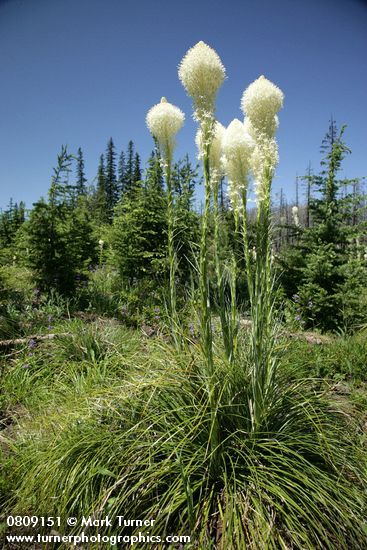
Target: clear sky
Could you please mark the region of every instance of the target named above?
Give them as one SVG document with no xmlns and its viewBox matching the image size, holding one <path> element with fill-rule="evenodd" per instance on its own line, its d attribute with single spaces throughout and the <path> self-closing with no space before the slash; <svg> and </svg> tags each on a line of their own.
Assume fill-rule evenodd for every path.
<svg viewBox="0 0 367 550">
<path fill-rule="evenodd" d="M 220 55 L 228 76 L 218 96 L 217 118 L 226 126 L 234 118 L 243 118 L 239 106 L 243 90 L 262 73 L 285 92 L 285 105 L 280 114 L 279 140 L 280 160 L 274 189 L 283 187 L 290 199 L 294 196 L 295 173 L 304 174 L 310 160 L 316 172 L 320 162 L 319 147 L 332 114 L 339 125 L 348 124 L 345 138 L 353 153 L 343 165 L 345 178 L 367 175 L 367 2 L 360 0 L 22 0 L 0 0 L 0 207 L 5 207 L 10 197 L 17 201 L 25 200 L 28 207 L 47 191 L 56 157 L 62 144 L 67 144 L 71 153 L 82 147 L 89 181 L 95 178 L 99 156 L 104 150 L 111 135 L 119 152 L 132 139 L 144 163 L 152 149 L 152 141 L 145 125 L 145 114 L 163 96 L 186 112 L 186 123 L 178 138 L 177 158 L 187 153 L 195 160 L 195 125 L 191 116 L 191 103 L 177 77 L 177 65 L 189 47 L 202 40 L 212 46 Z"/>
</svg>

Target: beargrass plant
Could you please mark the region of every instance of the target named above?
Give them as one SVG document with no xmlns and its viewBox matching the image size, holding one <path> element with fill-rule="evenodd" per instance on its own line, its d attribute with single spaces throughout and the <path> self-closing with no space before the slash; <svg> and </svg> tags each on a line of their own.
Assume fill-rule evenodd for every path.
<svg viewBox="0 0 367 550">
<path fill-rule="evenodd" d="M 179 77 L 188 94 L 193 101 L 194 117 L 199 124 L 199 141 L 202 159 L 204 180 L 204 209 L 202 217 L 199 263 L 200 315 L 201 327 L 201 336 L 206 368 L 207 380 L 207 387 L 211 408 L 212 427 L 210 440 L 212 466 L 215 472 L 218 467 L 219 429 L 216 410 L 218 398 L 213 356 L 213 340 L 209 288 L 208 265 L 208 238 L 212 191 L 211 170 L 211 151 L 216 145 L 216 139 L 220 138 L 220 127 L 216 137 L 215 103 L 217 93 L 225 78 L 225 69 L 217 53 L 204 42 L 200 41 L 186 53 L 179 66 Z M 213 173 L 216 166 L 212 166 L 212 174 L 214 179 L 219 176 Z"/>
<path fill-rule="evenodd" d="M 109 385 L 80 387 L 64 385 L 55 392 L 57 399 L 55 408 L 19 422 L 17 440 L 9 446 L 17 460 L 8 463 L 15 488 L 9 508 L 16 513 L 32 509 L 32 514 L 91 516 L 99 520 L 106 515 L 154 519 L 154 525 L 148 528 L 150 535 L 177 534 L 191 536 L 191 548 L 204 549 L 275 548 L 339 548 L 348 550 L 362 548 L 365 538 L 363 519 L 364 502 L 362 464 L 366 461 L 356 442 L 356 428 L 351 418 L 331 412 L 329 404 L 300 382 L 291 385 L 279 377 L 273 391 L 273 398 L 256 432 L 253 431 L 251 407 L 252 389 L 249 383 L 249 360 L 246 342 L 240 347 L 242 368 L 214 357 L 216 371 L 222 382 L 216 410 L 221 437 L 217 469 L 213 471 L 211 458 L 212 404 L 207 391 L 206 359 L 199 347 L 180 352 L 169 344 L 150 342 L 148 350 L 138 355 L 122 381 L 110 379 Z M 117 534 L 129 534 L 129 528 L 120 528 Z"/>
<path fill-rule="evenodd" d="M 162 97 L 161 102 L 150 109 L 146 119 L 148 128 L 160 146 L 163 161 L 162 166 L 165 176 L 167 191 L 167 240 L 169 271 L 169 311 L 171 323 L 171 333 L 176 345 L 181 348 L 181 339 L 179 335 L 179 321 L 177 312 L 175 278 L 177 270 L 177 258 L 175 248 L 175 213 L 172 183 L 172 166 L 173 154 L 175 146 L 175 136 L 182 126 L 184 122 L 184 114 L 179 108 L 167 102 L 166 98 Z"/>
</svg>

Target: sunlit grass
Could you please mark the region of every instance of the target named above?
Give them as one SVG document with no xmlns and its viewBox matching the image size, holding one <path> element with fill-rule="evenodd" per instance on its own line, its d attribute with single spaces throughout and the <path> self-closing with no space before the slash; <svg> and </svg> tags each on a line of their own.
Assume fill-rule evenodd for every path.
<svg viewBox="0 0 367 550">
<path fill-rule="evenodd" d="M 258 430 L 253 433 L 249 408 L 250 390 L 246 342 L 242 342 L 241 360 L 235 364 L 215 359 L 216 390 L 218 395 L 217 415 L 220 432 L 219 449 L 219 468 L 214 478 L 211 467 L 211 406 L 204 358 L 195 346 L 179 353 L 170 345 L 154 340 L 140 342 L 140 353 L 133 346 L 113 356 L 98 361 L 74 361 L 65 365 L 64 375 L 44 381 L 43 391 L 52 390 L 41 408 L 30 400 L 28 414 L 20 418 L 14 436 L 10 438 L 9 475 L 12 479 L 14 490 L 6 506 L 12 513 L 32 510 L 33 514 L 116 516 L 156 519 L 150 534 L 174 533 L 191 535 L 194 548 L 360 548 L 364 541 L 363 510 L 365 505 L 363 491 L 365 459 L 358 445 L 357 428 L 352 418 L 337 413 L 324 396 L 317 395 L 303 382 L 289 383 L 285 377 L 278 376 L 272 400 Z M 40 381 L 33 391 L 38 394 L 42 385 Z"/>
</svg>

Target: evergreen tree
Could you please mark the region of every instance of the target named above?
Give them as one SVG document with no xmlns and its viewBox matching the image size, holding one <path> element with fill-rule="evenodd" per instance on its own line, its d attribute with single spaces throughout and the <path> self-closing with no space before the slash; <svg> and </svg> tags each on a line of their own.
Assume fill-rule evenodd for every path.
<svg viewBox="0 0 367 550">
<path fill-rule="evenodd" d="M 310 213 L 312 196 L 311 195 L 311 189 L 313 178 L 311 163 L 308 164 L 306 175 L 301 178 L 306 181 L 306 218 L 305 225 L 306 223 L 306 228 L 310 228 L 311 224 L 311 217 Z"/>
<path fill-rule="evenodd" d="M 125 155 L 124 151 L 121 151 L 119 158 L 118 165 L 118 183 L 120 197 L 126 190 L 126 162 Z"/>
<path fill-rule="evenodd" d="M 105 184 L 106 198 L 106 202 L 108 214 L 109 219 L 111 220 L 113 216 L 113 210 L 117 203 L 119 198 L 119 192 L 117 179 L 116 172 L 116 158 L 115 147 L 111 136 L 107 146 L 106 157 Z"/>
<path fill-rule="evenodd" d="M 100 158 L 97 175 L 97 186 L 95 194 L 95 200 L 94 209 L 96 213 L 96 217 L 99 223 L 102 224 L 108 223 L 109 219 L 109 214 L 107 198 L 106 185 L 106 176 L 104 162 L 104 155 L 102 154 Z"/>
<path fill-rule="evenodd" d="M 71 169 L 72 155 L 67 152 L 67 147 L 62 145 L 61 151 L 57 158 L 58 162 L 56 168 L 53 169 L 53 175 L 50 188 L 48 192 L 48 197 L 50 205 L 55 206 L 59 204 L 66 204 L 72 207 L 75 201 L 75 187 L 69 183 Z"/>
<path fill-rule="evenodd" d="M 141 172 L 140 161 L 140 157 L 138 153 L 135 153 L 134 161 L 133 178 L 133 187 L 139 181 L 141 181 Z"/>
<path fill-rule="evenodd" d="M 145 180 L 147 185 L 154 186 L 163 191 L 163 173 L 159 151 L 156 146 L 156 150 L 152 151 L 150 158 L 148 160 L 148 166 L 146 172 Z"/>
<path fill-rule="evenodd" d="M 14 203 L 11 198 L 9 204 L 6 210 L 0 213 L 0 264 L 8 264 L 15 254 L 15 249 L 14 245 L 16 240 L 18 231 L 22 226 L 25 220 L 25 206 L 24 202 Z"/>
<path fill-rule="evenodd" d="M 132 190 L 134 185 L 134 167 L 135 169 L 134 162 L 135 153 L 134 150 L 134 145 L 133 141 L 130 140 L 128 144 L 127 152 L 126 169 L 126 180 L 124 192 L 128 192 Z"/>
<path fill-rule="evenodd" d="M 298 243 L 284 251 L 280 259 L 284 289 L 289 297 L 295 296 L 297 308 L 297 319 L 303 322 L 305 327 L 316 325 L 325 330 L 334 330 L 344 322 L 345 296 L 358 293 L 363 296 L 362 286 L 357 290 L 356 284 L 364 279 L 367 284 L 367 272 L 361 263 L 357 264 L 354 260 L 355 256 L 350 246 L 351 236 L 362 229 L 350 225 L 351 212 L 349 196 L 343 197 L 342 190 L 346 182 L 337 178 L 343 160 L 350 150 L 343 141 L 344 127 L 338 132 L 335 121 L 331 120 L 327 134 L 322 143 L 322 151 L 325 155 L 321 163 L 322 169 L 320 175 L 313 177 L 310 173 L 306 177 L 317 190 L 317 195 L 310 201 L 309 208 L 313 224 L 311 228 L 306 221 L 306 228 L 301 235 Z M 349 314 L 348 324 L 354 315 Z M 367 295 L 365 306 L 367 310 Z"/>
<path fill-rule="evenodd" d="M 125 193 L 122 198 L 116 210 L 116 215 L 114 219 L 111 235 L 113 262 L 118 269 L 121 277 L 127 284 L 134 284 L 147 278 L 149 279 L 163 273 L 166 250 L 166 227 L 165 204 L 164 196 L 154 184 L 145 186 L 141 182 L 136 184 L 134 193 Z"/>
<path fill-rule="evenodd" d="M 178 274 L 182 281 L 188 281 L 193 260 L 193 244 L 197 243 L 199 235 L 199 218 L 193 207 L 194 193 L 198 175 L 197 167 L 193 168 L 189 160 L 188 155 L 183 159 L 174 164 L 172 172 L 172 186 L 174 190 L 175 198 L 175 246 L 178 263 Z"/>
<path fill-rule="evenodd" d="M 77 159 L 76 176 L 77 176 L 76 181 L 76 192 L 77 196 L 81 196 L 85 195 L 87 191 L 86 188 L 87 178 L 86 180 L 84 169 L 84 160 L 82 150 L 79 146 L 78 150 L 77 155 L 76 161 Z"/>
<path fill-rule="evenodd" d="M 120 157 L 119 170 L 119 179 L 121 191 L 122 194 L 132 192 L 134 189 L 136 184 L 142 180 L 141 166 L 141 162 L 139 154 L 135 151 L 134 144 L 130 139 L 128 146 L 126 155 L 122 152 Z"/>
<path fill-rule="evenodd" d="M 96 244 L 94 240 L 91 219 L 82 196 L 75 203 L 74 196 L 75 188 L 68 185 L 68 174 L 72 155 L 67 153 L 66 147 L 63 147 L 61 153 L 58 157 L 58 164 L 53 176 L 47 202 L 43 199 L 37 202 L 31 212 L 29 221 L 24 224 L 24 240 L 29 253 L 26 257 L 26 263 L 34 270 L 36 279 L 41 289 L 48 291 L 53 288 L 64 294 L 72 293 L 80 280 L 87 277 L 87 266 L 96 260 Z"/>
</svg>

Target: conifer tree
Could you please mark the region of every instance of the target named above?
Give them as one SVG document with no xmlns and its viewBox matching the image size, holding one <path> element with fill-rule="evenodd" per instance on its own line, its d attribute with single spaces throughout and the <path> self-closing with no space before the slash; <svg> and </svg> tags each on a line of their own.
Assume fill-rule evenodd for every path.
<svg viewBox="0 0 367 550">
<path fill-rule="evenodd" d="M 120 196 L 122 196 L 126 189 L 126 160 L 124 151 L 122 150 L 119 157 L 118 166 L 118 184 L 119 192 Z"/>
<path fill-rule="evenodd" d="M 96 244 L 94 240 L 90 217 L 82 197 L 75 202 L 75 187 L 68 185 L 68 176 L 72 155 L 69 154 L 64 146 L 58 158 L 58 163 L 53 175 L 48 195 L 48 202 L 42 199 L 35 204 L 31 212 L 29 221 L 24 224 L 24 236 L 29 253 L 26 258 L 26 262 L 34 271 L 39 287 L 48 292 L 53 288 L 64 294 L 69 294 L 73 292 L 79 280 L 86 277 L 88 265 L 96 260 Z"/>
<path fill-rule="evenodd" d="M 193 262 L 193 243 L 197 243 L 199 232 L 199 222 L 198 217 L 193 208 L 193 199 L 198 175 L 197 168 L 192 166 L 187 155 L 183 159 L 174 164 L 172 174 L 172 186 L 174 190 L 175 198 L 175 213 L 176 217 L 175 224 L 176 229 L 175 233 L 175 246 L 178 263 L 178 273 L 182 281 L 188 280 L 192 262 Z"/>
<path fill-rule="evenodd" d="M 307 168 L 306 174 L 302 179 L 306 181 L 306 219 L 305 224 L 308 229 L 311 225 L 311 218 L 310 214 L 311 202 L 312 197 L 311 194 L 311 189 L 313 176 L 312 171 L 311 164 L 310 162 Z"/>
<path fill-rule="evenodd" d="M 18 229 L 21 227 L 25 220 L 25 206 L 24 202 L 14 203 L 12 197 L 6 210 L 0 213 L 0 247 L 2 250 L 1 256 L 5 263 L 11 252 L 10 247 L 12 247 L 14 243 Z"/>
<path fill-rule="evenodd" d="M 145 181 L 146 181 L 146 185 L 154 186 L 163 191 L 163 172 L 161 164 L 161 160 L 158 147 L 156 146 L 155 150 L 151 154 L 148 160 L 148 164 Z"/>
<path fill-rule="evenodd" d="M 119 172 L 119 178 L 121 190 L 122 194 L 129 193 L 134 190 L 136 183 L 142 180 L 141 163 L 140 156 L 135 150 L 133 141 L 130 140 L 128 144 L 126 156 L 124 153 L 121 153 L 120 159 L 121 163 L 121 168 Z"/>
<path fill-rule="evenodd" d="M 134 161 L 133 178 L 133 186 L 139 181 L 141 181 L 141 172 L 140 161 L 140 157 L 138 153 L 135 153 Z"/>
<path fill-rule="evenodd" d="M 305 180 L 317 189 L 317 195 L 310 200 L 309 208 L 312 218 L 312 228 L 306 220 L 306 227 L 301 235 L 298 243 L 284 251 L 280 260 L 283 270 L 283 286 L 289 297 L 294 296 L 297 303 L 297 318 L 305 327 L 315 325 L 324 330 L 334 330 L 342 323 L 355 321 L 360 314 L 360 305 L 355 302 L 354 313 L 348 305 L 348 321 L 346 321 L 346 295 L 350 304 L 356 295 L 363 296 L 363 287 L 367 282 L 367 272 L 361 263 L 355 262 L 355 255 L 351 249 L 352 235 L 358 231 L 358 227 L 353 227 L 350 222 L 353 216 L 353 209 L 349 196 L 343 197 L 343 188 L 347 181 L 338 179 L 338 175 L 343 159 L 351 152 L 343 140 L 345 126 L 338 131 L 335 121 L 331 119 L 328 131 L 322 143 L 322 151 L 324 155 L 321 165 L 322 169 L 319 176 L 311 175 L 310 170 Z M 365 301 L 365 316 L 367 312 L 367 295 Z"/>
<path fill-rule="evenodd" d="M 67 152 L 67 146 L 62 146 L 60 154 L 57 157 L 57 166 L 53 170 L 53 174 L 50 188 L 48 192 L 48 198 L 50 206 L 56 206 L 60 204 L 64 204 L 69 206 L 73 206 L 75 199 L 75 186 L 69 183 L 71 168 L 71 164 L 73 156 Z"/>
<path fill-rule="evenodd" d="M 86 191 L 86 186 L 87 180 L 85 176 L 84 165 L 84 160 L 82 150 L 79 146 L 77 153 L 77 156 L 76 161 L 77 159 L 76 176 L 77 176 L 76 181 L 76 192 L 77 196 L 82 196 L 86 194 L 87 190 Z"/>
<path fill-rule="evenodd" d="M 109 220 L 113 218 L 113 210 L 117 203 L 119 198 L 119 193 L 116 172 L 116 158 L 115 147 L 111 136 L 107 146 L 106 157 L 105 184 L 106 198 L 106 202 Z"/>
<path fill-rule="evenodd" d="M 116 215 L 113 222 L 111 237 L 113 262 L 119 271 L 121 278 L 128 284 L 136 284 L 145 279 L 150 280 L 164 272 L 164 264 L 166 253 L 166 224 L 165 201 L 164 197 L 157 187 L 150 182 L 145 187 L 141 181 L 136 184 L 134 193 L 125 193 L 116 209 Z"/>
<path fill-rule="evenodd" d="M 107 200 L 106 185 L 106 176 L 104 162 L 104 155 L 102 154 L 99 162 L 97 176 L 97 186 L 95 194 L 95 206 L 96 216 L 100 224 L 108 223 L 109 219 L 109 213 Z"/>
<path fill-rule="evenodd" d="M 134 144 L 132 140 L 130 140 L 128 144 L 127 152 L 126 169 L 126 180 L 125 191 L 128 192 L 133 188 L 134 184 L 134 159 L 135 155 L 134 148 Z"/>
</svg>

